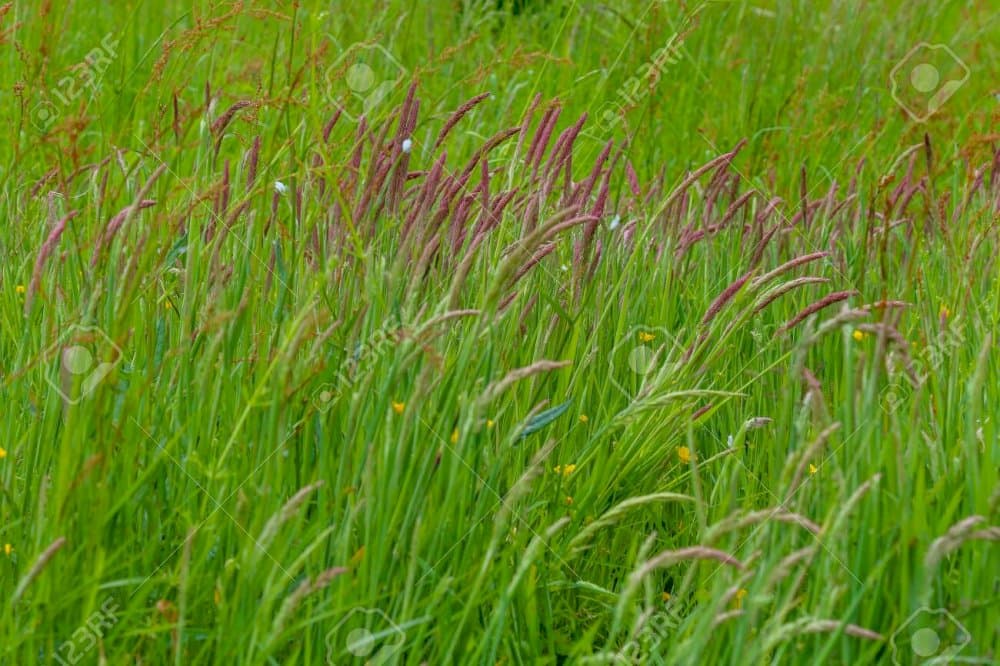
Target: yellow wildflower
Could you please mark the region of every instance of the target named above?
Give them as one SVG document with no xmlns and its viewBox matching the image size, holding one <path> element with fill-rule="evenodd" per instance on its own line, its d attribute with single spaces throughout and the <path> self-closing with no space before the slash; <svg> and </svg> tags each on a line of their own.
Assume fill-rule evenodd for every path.
<svg viewBox="0 0 1000 666">
<path fill-rule="evenodd" d="M 4 553 L 5 555 L 9 557 L 12 553 L 14 549 L 10 543 L 5 543 L 3 547 Z"/>
<path fill-rule="evenodd" d="M 655 334 L 647 332 L 640 331 L 638 335 L 639 341 L 643 343 L 649 342 L 655 339 Z"/>
<path fill-rule="evenodd" d="M 6 458 L 7 454 L 7 450 L 2 447 L 0 447 L 0 459 Z"/>
<path fill-rule="evenodd" d="M 558 474 L 562 474 L 564 476 L 568 476 L 574 472 L 576 468 L 576 464 L 567 464 L 565 465 L 558 465 L 553 468 L 553 471 Z"/>
<path fill-rule="evenodd" d="M 864 332 L 856 329 L 852 334 L 854 340 L 859 342 L 865 339 L 866 336 Z"/>
<path fill-rule="evenodd" d="M 405 409 L 405 403 L 403 402 L 392 401 L 391 404 L 393 411 L 397 414 L 402 414 Z"/>
<path fill-rule="evenodd" d="M 459 433 L 458 429 L 455 429 L 452 433 L 450 438 L 450 442 L 453 444 L 457 444 L 459 440 Z"/>
<path fill-rule="evenodd" d="M 565 499 L 565 503 L 568 507 L 569 506 L 573 505 L 574 500 L 571 496 L 567 496 Z"/>
<path fill-rule="evenodd" d="M 748 593 L 746 589 L 741 588 L 736 591 L 734 598 L 734 604 L 737 609 L 741 608 L 743 599 Z"/>
<path fill-rule="evenodd" d="M 27 291 L 26 290 L 25 286 L 20 284 L 15 286 L 15 292 L 18 294 L 23 294 Z"/>
<path fill-rule="evenodd" d="M 492 429 L 495 425 L 495 421 L 491 419 L 487 419 L 486 424 L 486 425 L 488 429 Z"/>
<path fill-rule="evenodd" d="M 809 466 L 808 470 L 811 475 L 816 474 L 818 470 L 818 468 L 813 464 L 809 464 Z"/>
<path fill-rule="evenodd" d="M 579 417 L 579 421 L 583 423 L 587 423 L 589 421 L 589 417 L 585 414 L 581 414 Z"/>
<path fill-rule="evenodd" d="M 661 599 L 663 602 L 667 602 L 671 599 L 671 595 L 668 591 L 663 591 L 661 595 Z"/>
<path fill-rule="evenodd" d="M 688 447 L 682 446 L 683 447 L 678 447 L 677 452 L 679 458 L 682 463 L 689 463 L 692 457 L 690 449 Z"/>
</svg>

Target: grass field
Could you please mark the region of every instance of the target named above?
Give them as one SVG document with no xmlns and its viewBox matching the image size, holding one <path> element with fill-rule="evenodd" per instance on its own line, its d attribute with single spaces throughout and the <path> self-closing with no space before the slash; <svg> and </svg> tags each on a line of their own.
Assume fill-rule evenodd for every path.
<svg viewBox="0 0 1000 666">
<path fill-rule="evenodd" d="M 987 0 L 962 2 L 469 0 L 350 2 L 20 2 L 0 5 L 0 664 L 523 664 L 1000 663 L 1000 353 L 1000 15 Z"/>
</svg>

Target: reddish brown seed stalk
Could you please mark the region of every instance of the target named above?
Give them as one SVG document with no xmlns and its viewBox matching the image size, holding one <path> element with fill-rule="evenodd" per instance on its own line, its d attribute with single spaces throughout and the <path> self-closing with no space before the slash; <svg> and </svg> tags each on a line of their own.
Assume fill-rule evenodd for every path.
<svg viewBox="0 0 1000 666">
<path fill-rule="evenodd" d="M 726 288 L 711 304 L 700 323 L 704 326 L 712 321 L 712 320 L 746 283 L 752 275 L 752 271 L 744 274 Z"/>
<path fill-rule="evenodd" d="M 548 109 L 543 116 L 535 135 L 526 158 L 526 163 L 530 165 L 534 164 L 536 168 L 539 164 L 549 143 L 552 134 L 561 111 L 561 106 L 555 104 Z"/>
<path fill-rule="evenodd" d="M 720 155 L 688 175 L 667 199 L 661 207 L 665 210 L 669 209 L 670 205 L 674 203 L 677 198 L 686 191 L 688 187 L 704 174 L 713 169 L 722 165 L 728 166 L 746 143 L 746 139 L 743 139 L 736 145 L 732 151 Z"/>
<path fill-rule="evenodd" d="M 763 301 L 754 309 L 754 315 L 766 308 L 776 300 L 785 294 L 799 287 L 812 284 L 824 284 L 829 282 L 829 279 L 821 277 L 809 276 L 794 279 L 785 283 L 774 289 L 769 291 Z"/>
<path fill-rule="evenodd" d="M 482 101 L 490 96 L 490 92 L 484 92 L 472 98 L 461 105 L 446 122 L 438 136 L 431 151 L 435 153 L 442 144 L 450 132 L 461 120 L 466 114 Z"/>
<path fill-rule="evenodd" d="M 338 109 L 331 118 L 324 126 L 322 134 L 324 143 L 328 142 L 331 133 L 335 125 L 341 116 L 342 112 L 342 109 Z"/>
<path fill-rule="evenodd" d="M 217 120 L 213 122 L 210 128 L 212 133 L 216 136 L 215 152 L 218 153 L 220 147 L 223 134 L 237 112 L 252 105 L 252 101 L 242 100 L 229 107 Z"/>
<path fill-rule="evenodd" d="M 482 158 L 499 145 L 520 132 L 520 127 L 515 126 L 498 133 L 489 139 L 473 156 L 460 176 L 466 178 L 472 173 Z"/>
<path fill-rule="evenodd" d="M 53 228 L 40 250 L 34 266 L 32 277 L 27 291 L 24 311 L 26 315 L 30 311 L 34 296 L 40 285 L 42 272 L 45 263 L 54 250 L 69 221 L 76 217 L 80 211 L 71 211 L 64 216 Z"/>
<path fill-rule="evenodd" d="M 783 274 L 797 267 L 825 257 L 829 256 L 830 252 L 820 251 L 796 257 L 786 262 L 769 272 L 757 278 L 753 282 L 753 286 L 758 287 Z"/>
<path fill-rule="evenodd" d="M 778 334 L 787 332 L 811 315 L 835 303 L 843 301 L 859 293 L 855 290 L 846 290 L 832 293 L 803 309 L 790 320 L 777 330 Z"/>
<path fill-rule="evenodd" d="M 248 165 L 247 168 L 247 180 L 246 184 L 247 190 L 251 189 L 254 183 L 256 176 L 259 156 L 261 145 L 261 139 L 259 134 L 255 137 L 247 158 Z"/>
</svg>

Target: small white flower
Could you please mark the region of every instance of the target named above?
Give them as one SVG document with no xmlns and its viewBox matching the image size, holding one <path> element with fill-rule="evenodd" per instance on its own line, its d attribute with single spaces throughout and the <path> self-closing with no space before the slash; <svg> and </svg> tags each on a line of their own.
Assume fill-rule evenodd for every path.
<svg viewBox="0 0 1000 666">
<path fill-rule="evenodd" d="M 729 434 L 727 438 L 727 448 L 733 448 L 734 442 L 734 438 L 732 434 Z"/>
<path fill-rule="evenodd" d="M 616 215 L 610 223 L 609 227 L 612 231 L 619 227 L 621 220 L 620 216 Z"/>
<path fill-rule="evenodd" d="M 274 184 L 275 191 L 282 195 L 286 193 L 287 189 L 286 185 L 280 181 L 276 180 Z"/>
<path fill-rule="evenodd" d="M 569 269 L 568 265 L 566 264 L 562 264 L 560 267 L 563 272 L 567 272 Z"/>
<path fill-rule="evenodd" d="M 410 153 L 412 146 L 412 139 L 407 138 L 402 141 L 401 149 L 405 153 Z"/>
</svg>

